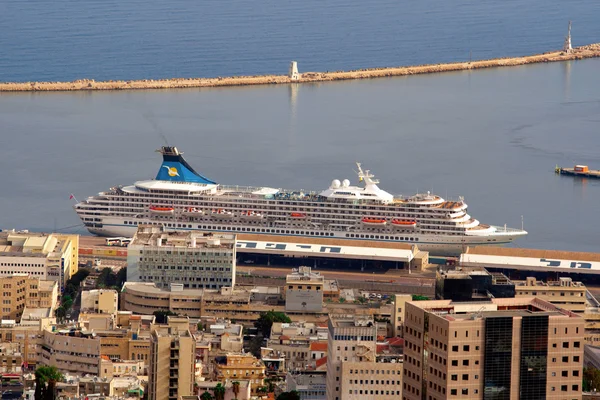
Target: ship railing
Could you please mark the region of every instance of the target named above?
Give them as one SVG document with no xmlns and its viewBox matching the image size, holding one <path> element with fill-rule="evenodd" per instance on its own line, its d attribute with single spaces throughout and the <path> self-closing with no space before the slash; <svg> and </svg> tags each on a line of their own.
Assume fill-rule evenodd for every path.
<svg viewBox="0 0 600 400">
<path fill-rule="evenodd" d="M 511 233 L 519 233 L 524 231 L 520 229 L 506 227 L 504 226 L 500 226 L 490 225 L 490 227 L 495 228 L 497 232 L 502 233 L 502 232 Z"/>
</svg>

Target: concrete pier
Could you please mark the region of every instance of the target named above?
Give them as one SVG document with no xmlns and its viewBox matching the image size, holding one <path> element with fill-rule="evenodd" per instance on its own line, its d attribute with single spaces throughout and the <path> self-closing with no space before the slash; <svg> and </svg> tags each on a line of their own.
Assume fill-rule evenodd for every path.
<svg viewBox="0 0 600 400">
<path fill-rule="evenodd" d="M 522 57 L 504 58 L 469 62 L 471 61 L 441 64 L 367 69 L 347 71 L 325 72 L 312 72 L 284 75 L 268 75 L 207 78 L 181 78 L 154 80 L 107 81 L 97 82 L 93 80 L 78 80 L 71 82 L 32 82 L 18 83 L 12 82 L 0 83 L 0 92 L 41 91 L 115 90 L 166 89 L 256 85 L 324 82 L 328 81 L 375 78 L 436 73 L 477 69 L 525 65 L 529 64 L 575 60 L 600 57 L 600 43 L 573 48 L 570 52 L 558 51 Z"/>
</svg>

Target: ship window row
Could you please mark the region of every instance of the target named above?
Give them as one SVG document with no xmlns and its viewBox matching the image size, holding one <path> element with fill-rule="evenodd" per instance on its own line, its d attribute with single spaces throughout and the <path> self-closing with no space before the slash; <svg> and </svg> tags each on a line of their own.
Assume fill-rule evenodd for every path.
<svg viewBox="0 0 600 400">
<path fill-rule="evenodd" d="M 420 239 L 417 237 L 402 237 L 396 236 L 380 235 L 358 234 L 346 234 L 345 236 L 348 238 L 354 238 L 377 239 L 389 240 L 406 241 L 417 241 Z"/>
</svg>

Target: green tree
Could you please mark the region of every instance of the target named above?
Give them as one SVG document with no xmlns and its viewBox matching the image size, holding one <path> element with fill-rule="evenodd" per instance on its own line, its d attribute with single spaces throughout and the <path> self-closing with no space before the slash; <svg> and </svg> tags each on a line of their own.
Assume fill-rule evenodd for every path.
<svg viewBox="0 0 600 400">
<path fill-rule="evenodd" d="M 280 394 L 277 398 L 277 400 L 300 400 L 300 396 L 298 392 L 294 390 L 293 390 L 289 392 L 284 392 Z"/>
<path fill-rule="evenodd" d="M 253 322 L 255 326 L 262 335 L 263 337 L 270 338 L 271 328 L 274 322 L 290 323 L 291 319 L 283 312 L 277 312 L 272 310 L 270 311 L 261 313 L 257 321 Z"/>
<path fill-rule="evenodd" d="M 214 397 L 207 391 L 205 391 L 200 397 L 201 400 L 214 400 Z"/>
<path fill-rule="evenodd" d="M 347 300 L 343 297 L 340 297 L 339 300 L 340 303 L 345 303 L 346 301 Z"/>
<path fill-rule="evenodd" d="M 200 320 L 197 324 L 197 327 L 198 331 L 203 331 L 204 329 L 204 325 Z"/>
<path fill-rule="evenodd" d="M 414 301 L 418 301 L 429 300 L 429 298 L 425 296 L 419 295 L 412 295 L 412 300 Z"/>
<path fill-rule="evenodd" d="M 594 389 L 599 390 L 600 388 L 600 372 L 598 369 L 591 367 L 583 367 L 583 391 L 593 391 Z"/>
<path fill-rule="evenodd" d="M 170 316 L 177 316 L 177 314 L 169 310 L 157 310 L 156 312 L 155 310 L 153 314 L 156 318 L 156 323 L 162 324 L 166 324 L 167 322 L 167 317 Z"/>
<path fill-rule="evenodd" d="M 237 400 L 238 395 L 240 392 L 240 382 L 238 381 L 233 381 L 232 384 L 232 390 L 234 394 L 234 400 Z"/>
<path fill-rule="evenodd" d="M 221 383 L 219 383 L 213 388 L 214 396 L 215 400 L 224 400 L 226 389 Z"/>
<path fill-rule="evenodd" d="M 63 306 L 59 306 L 55 311 L 55 315 L 58 320 L 61 321 L 66 317 L 66 311 L 64 307 Z"/>
<path fill-rule="evenodd" d="M 34 396 L 35 400 L 56 400 L 56 392 L 55 388 L 58 381 L 62 380 L 63 376 L 57 368 L 53 366 L 48 366 L 42 365 L 36 369 L 35 374 L 36 389 Z"/>
<path fill-rule="evenodd" d="M 122 267 L 118 272 L 116 278 L 117 283 L 116 286 L 118 286 L 120 290 L 121 289 L 126 281 L 127 275 L 127 267 Z"/>
</svg>

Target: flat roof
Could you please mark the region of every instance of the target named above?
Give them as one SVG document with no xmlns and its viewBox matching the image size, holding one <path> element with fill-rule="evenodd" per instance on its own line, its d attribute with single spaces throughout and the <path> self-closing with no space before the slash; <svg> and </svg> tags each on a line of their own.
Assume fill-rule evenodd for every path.
<svg viewBox="0 0 600 400">
<path fill-rule="evenodd" d="M 524 249 L 478 246 L 476 247 L 469 247 L 466 252 L 461 255 L 459 263 L 463 266 L 481 266 L 493 268 L 500 268 L 539 271 L 547 272 L 552 271 L 559 271 L 576 273 L 595 274 L 600 274 L 600 253 L 573 252 L 550 250 Z"/>
<path fill-rule="evenodd" d="M 243 253 L 276 254 L 285 255 L 361 259 L 408 262 L 414 259 L 413 246 L 402 243 L 380 242 L 361 240 L 324 238 L 311 238 L 291 236 L 239 234 L 237 244 L 237 251 Z"/>
</svg>

